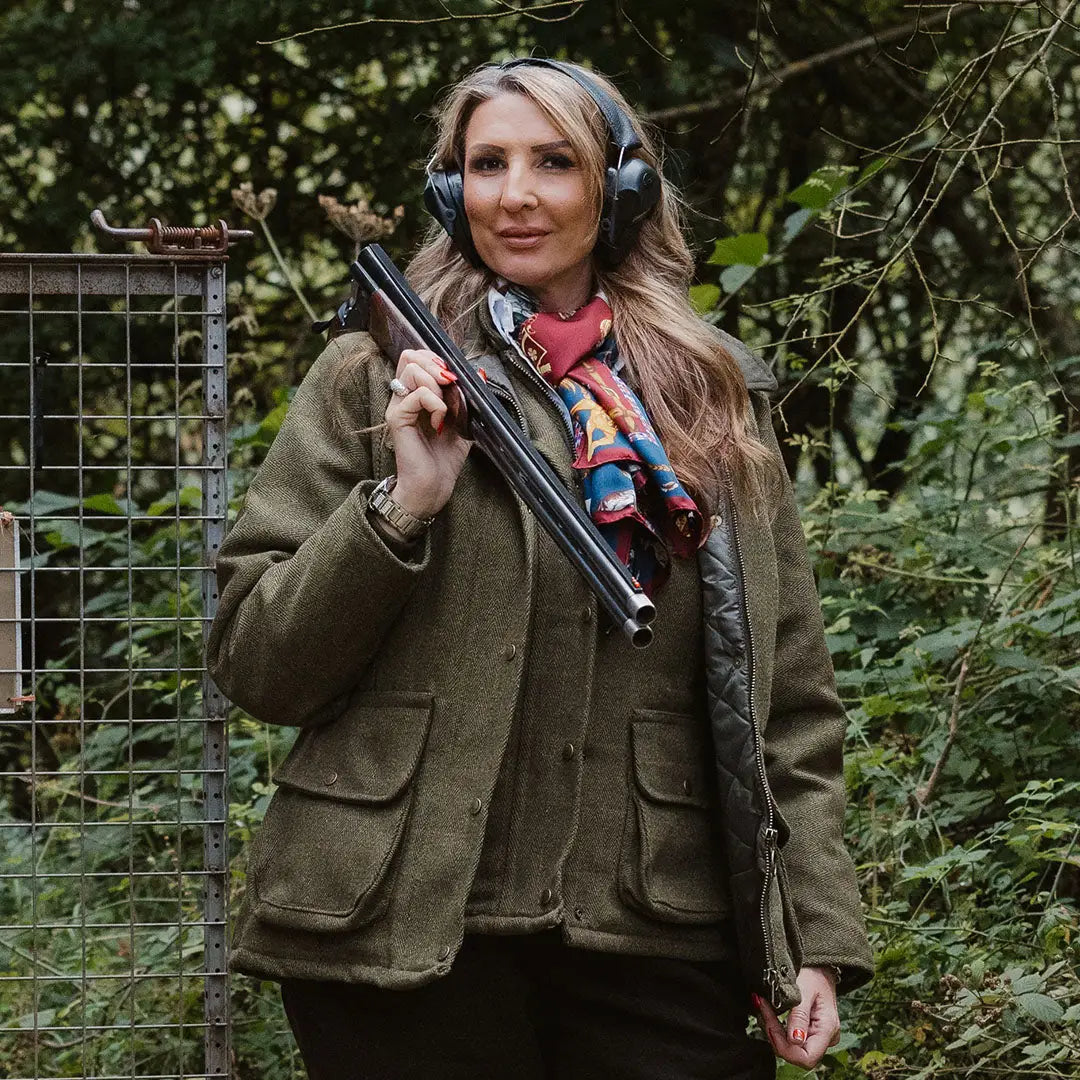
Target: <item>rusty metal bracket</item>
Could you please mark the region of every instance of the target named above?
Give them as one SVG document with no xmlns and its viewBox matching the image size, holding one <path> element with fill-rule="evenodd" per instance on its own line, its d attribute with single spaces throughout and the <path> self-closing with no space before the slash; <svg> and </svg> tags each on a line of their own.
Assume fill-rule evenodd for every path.
<svg viewBox="0 0 1080 1080">
<path fill-rule="evenodd" d="M 222 218 L 216 225 L 199 227 L 180 227 L 164 225 L 157 217 L 151 218 L 147 228 L 124 228 L 109 226 L 101 209 L 94 209 L 91 214 L 91 222 L 100 232 L 112 238 L 126 242 L 144 242 L 150 254 L 163 255 L 187 254 L 204 255 L 226 255 L 231 243 L 244 239 L 250 239 L 254 234 L 250 229 L 231 229 Z"/>
</svg>

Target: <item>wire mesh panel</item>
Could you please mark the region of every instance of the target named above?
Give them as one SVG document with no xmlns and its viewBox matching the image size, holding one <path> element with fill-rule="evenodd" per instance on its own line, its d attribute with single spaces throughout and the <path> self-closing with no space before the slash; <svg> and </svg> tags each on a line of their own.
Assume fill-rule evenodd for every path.
<svg viewBox="0 0 1080 1080">
<path fill-rule="evenodd" d="M 16 1078 L 83 1077 L 223 1077 L 228 1075 L 228 998 L 226 980 L 226 705 L 202 669 L 203 645 L 217 599 L 211 566 L 226 523 L 225 269 L 220 257 L 0 255 L 0 687 L 0 1075 Z"/>
</svg>

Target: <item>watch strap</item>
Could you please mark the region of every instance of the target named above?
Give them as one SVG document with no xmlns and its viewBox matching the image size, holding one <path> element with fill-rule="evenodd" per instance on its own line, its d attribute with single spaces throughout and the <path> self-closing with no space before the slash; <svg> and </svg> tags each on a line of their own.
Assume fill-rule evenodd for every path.
<svg viewBox="0 0 1080 1080">
<path fill-rule="evenodd" d="M 390 493 L 396 483 L 396 475 L 391 475 L 380 482 L 371 493 L 368 500 L 369 509 L 390 524 L 408 540 L 415 540 L 426 531 L 434 518 L 419 518 L 409 512 L 393 499 Z"/>
</svg>

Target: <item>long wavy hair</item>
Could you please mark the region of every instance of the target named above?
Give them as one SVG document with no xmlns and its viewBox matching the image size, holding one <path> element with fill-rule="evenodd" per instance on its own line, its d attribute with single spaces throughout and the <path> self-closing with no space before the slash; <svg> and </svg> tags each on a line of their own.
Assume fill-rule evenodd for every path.
<svg viewBox="0 0 1080 1080">
<path fill-rule="evenodd" d="M 694 263 L 684 235 L 684 203 L 674 187 L 665 177 L 659 204 L 645 221 L 636 242 L 625 259 L 613 270 L 594 263 L 595 277 L 609 300 L 620 354 L 679 479 L 707 519 L 718 511 L 726 473 L 743 505 L 758 508 L 770 456 L 748 430 L 748 402 L 742 372 L 714 329 L 696 314 L 688 299 Z M 593 98 L 564 72 L 542 66 L 519 66 L 508 69 L 488 65 L 478 68 L 448 90 L 436 108 L 437 138 L 427 167 L 464 169 L 466 128 L 476 106 L 505 93 L 523 94 L 536 104 L 568 140 L 586 171 L 598 223 L 610 134 Z M 457 343 L 468 351 L 482 346 L 477 316 L 496 275 L 470 265 L 435 221 L 406 271 L 409 281 Z M 632 121 L 643 145 L 635 153 L 658 169 L 663 168 L 657 144 L 618 89 L 605 76 L 579 67 L 585 75 L 600 84 Z"/>
</svg>

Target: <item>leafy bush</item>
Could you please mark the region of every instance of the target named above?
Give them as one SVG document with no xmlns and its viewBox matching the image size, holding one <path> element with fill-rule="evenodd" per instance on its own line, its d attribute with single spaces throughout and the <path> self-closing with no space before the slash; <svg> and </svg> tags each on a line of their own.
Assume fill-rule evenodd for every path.
<svg viewBox="0 0 1080 1080">
<path fill-rule="evenodd" d="M 941 404 L 920 422 L 900 499 L 836 483 L 811 496 L 805 522 L 816 557 L 831 650 L 850 720 L 846 775 L 851 795 L 849 835 L 862 882 L 878 964 L 876 980 L 845 1003 L 846 1032 L 822 1075 L 871 1078 L 1017 1075 L 1055 1077 L 1080 1075 L 1080 979 L 1080 729 L 1080 589 L 1070 530 L 1062 537 L 1043 524 L 1045 490 L 1057 482 L 1056 436 L 1044 390 L 989 366 L 955 409 Z"/>
</svg>

